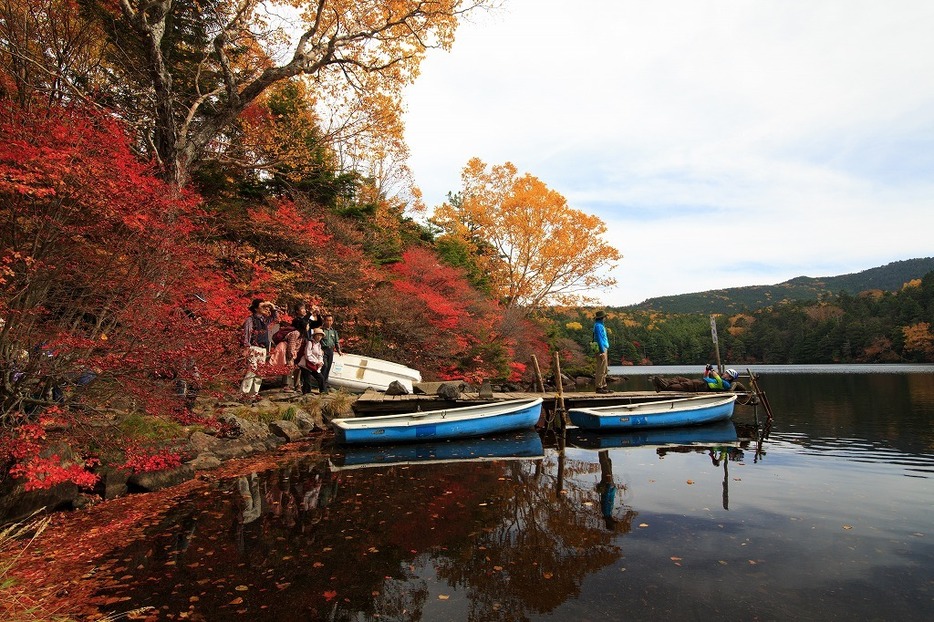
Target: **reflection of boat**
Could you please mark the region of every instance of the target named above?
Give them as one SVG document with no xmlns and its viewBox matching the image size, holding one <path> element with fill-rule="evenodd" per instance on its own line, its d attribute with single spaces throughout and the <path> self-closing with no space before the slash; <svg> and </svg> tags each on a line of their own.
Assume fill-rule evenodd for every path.
<svg viewBox="0 0 934 622">
<path fill-rule="evenodd" d="M 541 458 L 544 454 L 542 442 L 537 432 L 533 430 L 523 430 L 517 433 L 487 437 L 446 441 L 378 446 L 350 447 L 334 455 L 331 460 L 333 469 L 348 469 L 405 464 L 425 464 L 454 462 Z"/>
<path fill-rule="evenodd" d="M 385 391 L 393 381 L 399 381 L 410 394 L 413 390 L 413 383 L 421 382 L 421 375 L 419 371 L 390 361 L 346 353 L 342 354 L 335 353 L 332 366 L 329 374 L 328 383 L 334 386 L 361 393 L 369 388 Z"/>
<path fill-rule="evenodd" d="M 601 449 L 647 445 L 655 445 L 726 444 L 738 441 L 738 437 L 734 424 L 729 420 L 705 425 L 670 428 L 650 428 L 634 431 L 600 432 L 578 428 L 568 428 L 567 433 L 567 444 L 588 449 Z"/>
<path fill-rule="evenodd" d="M 573 423 L 581 428 L 601 430 L 612 429 L 633 429 L 653 427 L 671 427 L 695 425 L 727 420 L 732 417 L 736 394 L 725 395 L 717 394 L 694 397 L 591 408 L 573 408 L 568 411 L 568 416 Z"/>
<path fill-rule="evenodd" d="M 384 443 L 473 437 L 534 427 L 539 420 L 543 400 L 539 398 L 506 401 L 472 406 L 362 418 L 335 419 L 331 421 L 339 442 L 347 444 L 364 443 L 375 444 Z"/>
</svg>

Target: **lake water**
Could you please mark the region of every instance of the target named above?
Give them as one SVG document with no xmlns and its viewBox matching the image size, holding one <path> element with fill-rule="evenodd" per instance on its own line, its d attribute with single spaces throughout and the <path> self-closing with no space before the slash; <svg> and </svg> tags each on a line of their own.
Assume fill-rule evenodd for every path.
<svg viewBox="0 0 934 622">
<path fill-rule="evenodd" d="M 934 611 L 934 367 L 909 368 L 849 369 L 758 368 L 775 416 L 767 439 L 755 435 L 753 407 L 737 407 L 733 424 L 661 434 L 588 436 L 569 431 L 562 451 L 560 439 L 524 433 L 482 442 L 339 451 L 315 440 L 301 450 L 269 456 L 226 477 L 223 472 L 172 493 L 147 495 L 149 511 L 118 530 L 105 524 L 107 504 L 57 521 L 49 538 L 79 522 L 89 537 L 111 528 L 110 548 L 87 555 L 74 571 L 95 570 L 80 580 L 95 611 L 117 613 L 144 606 L 154 607 L 136 618 L 158 620 L 619 620 L 623 619 L 822 620 L 926 620 Z M 611 373 L 627 376 L 614 387 L 645 390 L 647 373 L 699 373 L 693 368 L 612 368 Z"/>
</svg>

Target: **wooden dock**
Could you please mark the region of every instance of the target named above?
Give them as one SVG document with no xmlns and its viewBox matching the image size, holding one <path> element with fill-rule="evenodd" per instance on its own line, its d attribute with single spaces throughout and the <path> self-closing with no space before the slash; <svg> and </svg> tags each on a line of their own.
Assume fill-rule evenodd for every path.
<svg viewBox="0 0 934 622">
<path fill-rule="evenodd" d="M 462 392 L 457 400 L 444 399 L 435 394 L 387 395 L 381 392 L 371 390 L 360 395 L 353 405 L 353 410 L 357 416 L 368 416 L 394 414 L 406 412 L 435 410 L 517 399 L 544 398 L 543 409 L 550 411 L 555 410 L 556 392 L 537 393 L 529 392 L 495 392 L 484 397 L 477 392 Z M 562 393 L 565 408 L 607 406 L 672 399 L 682 397 L 689 397 L 699 395 L 694 393 L 642 391 L 628 391 L 605 394 L 593 392 L 581 392 L 575 391 Z"/>
</svg>

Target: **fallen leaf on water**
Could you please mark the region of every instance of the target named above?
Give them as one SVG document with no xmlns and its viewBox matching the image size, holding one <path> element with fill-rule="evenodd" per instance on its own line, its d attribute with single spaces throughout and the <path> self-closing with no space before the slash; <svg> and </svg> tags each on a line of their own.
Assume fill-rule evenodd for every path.
<svg viewBox="0 0 934 622">
<path fill-rule="evenodd" d="M 243 600 L 242 597 L 238 597 L 229 602 L 228 604 L 233 605 L 237 605 L 242 604 Z"/>
<path fill-rule="evenodd" d="M 323 593 L 324 598 L 328 601 L 332 600 L 333 599 L 337 596 L 337 592 L 332 590 L 328 590 Z"/>
<path fill-rule="evenodd" d="M 693 485 L 694 484 L 694 480 L 688 480 L 685 482 L 689 485 Z"/>
<path fill-rule="evenodd" d="M 542 576 L 546 579 L 550 579 L 553 577 L 553 573 L 549 572 L 545 572 Z"/>
<path fill-rule="evenodd" d="M 843 529 L 848 530 L 852 529 L 853 527 L 850 525 L 843 525 Z"/>
<path fill-rule="evenodd" d="M 234 589 L 237 591 L 248 591 L 249 589 L 249 587 L 245 585 L 237 585 Z"/>
<path fill-rule="evenodd" d="M 496 571 L 498 572 L 503 570 L 503 567 L 497 565 L 493 567 L 494 571 Z"/>
<path fill-rule="evenodd" d="M 673 561 L 680 561 L 683 559 L 681 558 L 676 556 L 672 556 L 669 558 Z"/>
<path fill-rule="evenodd" d="M 724 560 L 719 560 L 718 564 L 719 563 L 721 565 L 728 565 L 728 562 Z"/>
<path fill-rule="evenodd" d="M 649 526 L 647 523 L 640 523 L 638 526 L 641 528 L 645 528 Z"/>
<path fill-rule="evenodd" d="M 447 600 L 451 597 L 449 595 L 443 594 L 439 594 L 438 599 L 441 600 Z"/>
</svg>

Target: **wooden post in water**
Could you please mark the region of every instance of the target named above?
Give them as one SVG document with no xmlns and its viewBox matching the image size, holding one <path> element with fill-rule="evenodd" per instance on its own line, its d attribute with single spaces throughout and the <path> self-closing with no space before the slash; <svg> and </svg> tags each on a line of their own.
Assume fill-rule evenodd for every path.
<svg viewBox="0 0 934 622">
<path fill-rule="evenodd" d="M 537 357 L 534 353 L 531 356 L 534 368 L 537 385 L 539 392 L 544 393 L 545 391 L 544 385 Z"/>
<path fill-rule="evenodd" d="M 557 391 L 556 395 L 555 406 L 556 415 L 560 416 L 560 428 L 563 434 L 566 429 L 567 425 L 565 406 L 563 396 L 563 385 L 561 377 L 560 360 L 559 354 L 556 350 L 554 354 L 554 372 Z"/>
<path fill-rule="evenodd" d="M 770 428 L 773 418 L 772 410 L 766 394 L 760 387 L 758 382 L 758 378 L 751 370 L 747 369 L 747 373 L 750 378 L 750 385 L 766 413 L 767 418 L 766 425 Z"/>
<path fill-rule="evenodd" d="M 715 315 L 710 314 L 710 320 L 712 340 L 715 347 L 717 372 L 722 376 L 724 372 L 720 356 L 717 331 L 716 319 Z"/>
</svg>

